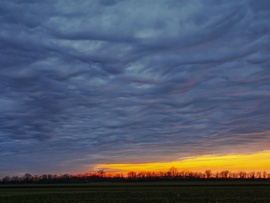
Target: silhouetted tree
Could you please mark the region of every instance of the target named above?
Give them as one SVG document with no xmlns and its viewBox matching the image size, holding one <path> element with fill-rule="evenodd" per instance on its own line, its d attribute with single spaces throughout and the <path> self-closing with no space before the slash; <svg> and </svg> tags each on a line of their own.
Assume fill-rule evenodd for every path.
<svg viewBox="0 0 270 203">
<path fill-rule="evenodd" d="M 221 178 L 228 178 L 228 176 L 230 172 L 227 170 L 223 170 L 225 171 L 221 171 L 220 174 Z"/>
<path fill-rule="evenodd" d="M 206 178 L 211 178 L 212 174 L 211 170 L 206 170 L 205 172 Z"/>
<path fill-rule="evenodd" d="M 127 174 L 128 178 L 133 179 L 135 179 L 137 177 L 136 172 L 130 171 L 132 172 L 128 172 Z"/>
<path fill-rule="evenodd" d="M 174 177 L 178 175 L 178 171 L 177 168 L 173 167 L 172 166 L 169 170 L 171 176 Z"/>
<path fill-rule="evenodd" d="M 103 177 L 105 173 L 106 172 L 102 169 L 97 171 L 97 175 L 100 177 Z"/>
<path fill-rule="evenodd" d="M 249 178 L 254 179 L 255 179 L 255 172 L 253 171 L 249 173 Z"/>
<path fill-rule="evenodd" d="M 27 182 L 31 182 L 33 179 L 32 175 L 28 173 L 27 173 L 23 176 L 23 180 L 25 180 Z"/>
<path fill-rule="evenodd" d="M 218 178 L 225 179 L 229 178 L 232 179 L 251 179 L 255 178 L 262 179 L 270 179 L 270 174 L 265 171 L 261 172 L 260 171 L 256 172 L 253 171 L 249 172 L 242 171 L 236 172 L 231 172 L 227 170 L 224 170 L 220 172 L 212 173 L 211 170 L 206 170 L 204 173 L 200 172 L 193 172 L 185 170 L 178 172 L 177 168 L 171 167 L 167 172 L 161 171 L 158 172 L 152 171 L 141 172 L 137 173 L 133 171 L 128 172 L 126 176 L 122 174 L 112 174 L 106 173 L 102 170 L 94 173 L 76 174 L 72 175 L 68 174 L 51 175 L 53 174 L 33 175 L 27 173 L 21 177 L 15 176 L 14 177 L 6 176 L 0 180 L 0 183 L 4 184 L 13 183 L 75 183 L 85 183 L 89 182 L 112 181 L 128 181 L 126 180 L 135 181 L 147 181 L 162 180 L 167 181 L 165 180 L 196 179 L 201 179 L 205 178 L 220 179 Z"/>
<path fill-rule="evenodd" d="M 239 172 L 239 177 L 242 179 L 246 178 L 246 172 L 242 171 Z"/>
<path fill-rule="evenodd" d="M 262 177 L 262 173 L 260 171 L 256 173 L 256 178 L 261 179 Z"/>
<path fill-rule="evenodd" d="M 266 179 L 267 177 L 267 172 L 265 171 L 263 171 L 263 178 Z"/>
<path fill-rule="evenodd" d="M 5 176 L 2 180 L 2 182 L 6 183 L 10 181 L 11 179 L 9 176 Z"/>
</svg>

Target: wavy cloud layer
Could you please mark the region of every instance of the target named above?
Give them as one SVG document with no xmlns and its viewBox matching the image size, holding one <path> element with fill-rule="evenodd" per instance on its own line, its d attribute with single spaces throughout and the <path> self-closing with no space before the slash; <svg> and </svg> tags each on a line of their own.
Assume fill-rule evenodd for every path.
<svg viewBox="0 0 270 203">
<path fill-rule="evenodd" d="M 247 153 L 269 149 L 270 133 L 270 68 L 270 4 L 268 0 L 216 1 L 159 0 L 139 1 L 106 0 L 96 1 L 78 0 L 36 1 L 2 0 L 0 4 L 0 70 L 0 171 L 5 174 L 29 171 L 38 173 L 42 172 L 83 171 L 101 163 L 132 163 L 162 161 L 171 161 L 189 156 L 212 154 Z"/>
</svg>

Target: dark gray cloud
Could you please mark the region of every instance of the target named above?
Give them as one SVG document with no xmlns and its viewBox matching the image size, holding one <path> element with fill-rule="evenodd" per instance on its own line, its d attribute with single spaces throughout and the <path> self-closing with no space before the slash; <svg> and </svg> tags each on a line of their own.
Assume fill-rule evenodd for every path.
<svg viewBox="0 0 270 203">
<path fill-rule="evenodd" d="M 94 166 L 100 163 L 170 161 L 185 157 L 206 154 L 248 153 L 269 149 L 270 85 L 269 55 L 270 49 L 270 6 L 268 0 L 240 1 L 217 1 L 212 0 L 200 1 L 173 0 L 127 1 L 88 1 L 84 0 L 28 1 L 3 0 L 0 4 L 0 61 L 1 65 L 0 78 L 0 168 L 1 174 L 27 172 L 69 172 L 90 170 Z"/>
</svg>

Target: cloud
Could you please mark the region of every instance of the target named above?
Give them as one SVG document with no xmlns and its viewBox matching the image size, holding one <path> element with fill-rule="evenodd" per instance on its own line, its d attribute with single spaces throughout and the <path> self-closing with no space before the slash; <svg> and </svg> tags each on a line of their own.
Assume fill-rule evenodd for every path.
<svg viewBox="0 0 270 203">
<path fill-rule="evenodd" d="M 1 65 L 0 80 L 0 147 L 2 152 L 0 156 L 1 170 L 19 172 L 25 171 L 36 172 L 82 171 L 99 163 L 170 161 L 189 156 L 209 154 L 247 153 L 268 149 L 269 133 L 269 85 L 269 46 L 270 42 L 269 29 L 270 8 L 267 1 L 239 1 L 235 2 L 197 1 L 185 1 L 163 0 L 142 2 L 134 1 L 48 1 L 44 2 L 30 1 L 14 1 L 1 1 L 0 61 Z"/>
</svg>

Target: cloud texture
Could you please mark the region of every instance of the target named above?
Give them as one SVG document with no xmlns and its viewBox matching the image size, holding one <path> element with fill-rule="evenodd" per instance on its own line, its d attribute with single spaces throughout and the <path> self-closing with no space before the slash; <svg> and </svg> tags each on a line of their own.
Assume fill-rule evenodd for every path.
<svg viewBox="0 0 270 203">
<path fill-rule="evenodd" d="M 45 1 L 27 0 L 1 0 L 0 5 L 0 151 L 0 172 L 4 173 L 33 172 L 69 172 L 90 170 L 95 165 L 101 163 L 132 163 L 175 160 L 190 156 L 210 154 L 247 153 L 269 149 L 270 135 L 270 26 L 270 4 L 268 0 L 219 1 L 155 0 L 138 1 L 106 0 L 95 1 L 79 0 L 49 0 Z"/>
</svg>

